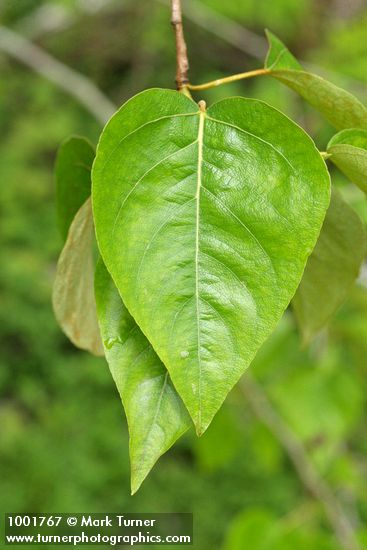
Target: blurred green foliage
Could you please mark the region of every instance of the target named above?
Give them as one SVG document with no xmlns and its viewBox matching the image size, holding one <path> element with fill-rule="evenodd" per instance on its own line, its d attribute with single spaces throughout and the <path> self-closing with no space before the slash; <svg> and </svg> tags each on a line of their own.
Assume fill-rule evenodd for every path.
<svg viewBox="0 0 367 550">
<path fill-rule="evenodd" d="M 287 456 L 273 435 L 255 418 L 239 391 L 235 389 L 208 431 L 199 441 L 191 432 L 162 458 L 136 497 L 129 497 L 128 435 L 118 395 L 105 362 L 72 348 L 57 326 L 51 309 L 51 287 L 61 243 L 56 224 L 53 167 L 57 146 L 69 134 L 83 134 L 96 144 L 100 128 L 85 110 L 47 81 L 0 53 L 0 193 L 1 225 L 0 316 L 1 361 L 0 370 L 0 448 L 1 474 L 0 511 L 77 512 L 194 511 L 196 549 L 250 550 L 334 550 L 338 547 L 322 509 L 303 488 Z M 359 285 L 328 328 L 308 349 L 303 349 L 290 311 L 254 361 L 253 370 L 276 407 L 305 444 L 312 460 L 344 505 L 363 544 L 367 544 L 366 407 L 367 381 L 367 292 Z M 1 22 L 20 31 L 32 29 L 34 13 L 57 3 L 71 18 L 61 29 L 37 34 L 35 41 L 58 58 L 93 79 L 118 105 L 138 90 L 151 86 L 173 87 L 175 56 L 167 8 L 154 0 L 117 2 L 115 9 L 85 11 L 86 1 L 6 0 L 0 3 Z M 207 6 L 259 33 L 267 26 L 283 38 L 300 58 L 323 67 L 320 72 L 354 92 L 366 103 L 367 45 L 367 5 L 353 0 L 342 10 L 343 2 L 302 0 L 275 0 L 271 3 L 248 0 L 204 1 Z M 260 66 L 258 62 L 190 21 L 186 22 L 192 79 L 195 83 Z M 209 102 L 231 94 L 260 97 L 299 121 L 314 137 L 319 147 L 324 148 L 333 130 L 290 91 L 268 77 L 207 91 L 203 96 Z M 366 198 L 331 167 L 334 182 L 367 223 Z"/>
</svg>

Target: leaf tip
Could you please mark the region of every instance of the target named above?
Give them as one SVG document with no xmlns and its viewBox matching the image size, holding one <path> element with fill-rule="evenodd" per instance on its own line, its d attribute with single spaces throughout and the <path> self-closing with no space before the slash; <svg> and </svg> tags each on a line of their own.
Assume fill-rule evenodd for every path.
<svg viewBox="0 0 367 550">
<path fill-rule="evenodd" d="M 131 471 L 131 475 L 130 492 L 131 496 L 134 496 L 140 488 L 148 472 L 143 476 L 139 475 L 132 469 Z"/>
<path fill-rule="evenodd" d="M 201 437 L 205 432 L 209 426 L 211 422 L 212 419 L 204 423 L 200 415 L 194 422 L 196 434 L 199 437 Z"/>
<path fill-rule="evenodd" d="M 196 426 L 196 433 L 197 437 L 201 437 L 203 435 L 204 431 L 204 429 L 200 426 Z"/>
<path fill-rule="evenodd" d="M 270 39 L 272 35 L 271 31 L 267 28 L 265 28 L 264 31 L 264 33 L 268 41 L 270 41 Z"/>
</svg>

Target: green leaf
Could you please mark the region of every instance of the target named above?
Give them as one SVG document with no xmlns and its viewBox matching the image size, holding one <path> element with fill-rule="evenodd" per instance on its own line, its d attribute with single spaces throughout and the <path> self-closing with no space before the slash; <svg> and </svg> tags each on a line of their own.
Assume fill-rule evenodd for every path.
<svg viewBox="0 0 367 550">
<path fill-rule="evenodd" d="M 347 129 L 336 134 L 330 141 L 327 148 L 327 152 L 331 155 L 330 160 L 354 183 L 360 187 L 363 191 L 367 193 L 367 131 L 360 129 Z"/>
<path fill-rule="evenodd" d="M 93 248 L 95 248 L 94 227 L 89 197 L 91 190 L 91 169 L 95 154 L 92 146 L 84 137 L 72 137 L 63 142 L 59 149 L 56 162 L 57 200 L 58 221 L 62 235 L 67 240 L 59 260 L 53 294 L 53 304 L 56 317 L 61 327 L 65 333 L 76 346 L 89 351 L 97 355 L 103 355 L 103 348 L 99 333 L 94 295 L 94 261 Z"/>
<path fill-rule="evenodd" d="M 243 452 L 245 433 L 240 428 L 237 418 L 229 408 L 224 406 L 218 413 L 211 424 L 209 428 L 201 438 L 195 438 L 193 448 L 197 463 L 201 471 L 205 473 L 212 473 L 221 469 L 233 461 L 236 455 Z M 225 445 L 217 445 L 221 441 L 225 441 Z"/>
<path fill-rule="evenodd" d="M 94 148 L 85 138 L 73 136 L 64 141 L 61 145 L 58 151 L 55 168 L 57 191 L 57 208 L 58 222 L 62 237 L 66 240 L 68 230 L 73 219 L 78 210 L 90 195 L 91 189 L 91 169 L 95 154 Z"/>
<path fill-rule="evenodd" d="M 288 522 L 282 518 L 277 516 L 266 508 L 247 507 L 244 511 L 235 516 L 231 522 L 225 538 L 223 550 L 295 550 L 308 550 L 312 549 L 323 550 L 336 550 L 335 542 L 330 534 L 317 531 L 313 531 L 309 525 L 305 526 L 290 527 Z M 292 510 L 295 513 L 302 513 L 302 508 Z"/>
<path fill-rule="evenodd" d="M 93 171 L 93 204 L 98 244 L 105 263 L 114 280 L 127 307 L 168 369 L 174 384 L 191 414 L 199 434 L 205 430 L 228 393 L 250 363 L 259 348 L 272 331 L 289 303 L 300 281 L 306 261 L 316 242 L 329 201 L 329 179 L 325 164 L 310 138 L 284 115 L 260 101 L 238 98 L 221 101 L 204 112 L 190 99 L 175 91 L 153 89 L 139 94 L 126 103 L 110 121 L 102 134 Z"/>
<path fill-rule="evenodd" d="M 291 53 L 283 43 L 273 34 L 267 30 L 265 31 L 269 44 L 269 50 L 268 50 L 265 62 L 265 68 L 273 70 L 289 69 L 298 70 L 302 71 L 302 67 L 295 57 Z"/>
<path fill-rule="evenodd" d="M 67 240 L 59 261 L 53 296 L 54 307 L 57 318 L 64 331 L 75 345 L 99 355 L 105 354 L 112 374 L 122 398 L 127 415 L 130 433 L 130 453 L 132 469 L 132 493 L 137 490 L 157 460 L 177 439 L 189 427 L 190 419 L 168 376 L 167 372 L 123 304 L 118 292 L 102 262 L 98 262 L 96 273 L 96 296 L 98 300 L 100 329 L 106 340 L 102 346 L 97 318 L 94 288 L 94 227 L 90 199 L 78 211 L 71 225 Z M 84 138 L 70 138 L 60 149 L 58 160 L 58 189 L 59 211 L 64 230 L 68 231 L 70 218 L 86 193 L 89 198 L 91 183 L 91 168 L 95 152 Z"/>
<path fill-rule="evenodd" d="M 267 30 L 266 34 L 269 42 L 269 50 L 265 62 L 265 67 L 271 71 L 270 75 L 274 77 L 295 91 L 323 115 L 335 128 L 340 129 L 355 127 L 367 129 L 367 109 L 358 99 L 348 92 L 338 87 L 326 80 L 314 74 L 304 71 L 292 55 L 280 40 Z"/>
<path fill-rule="evenodd" d="M 66 241 L 58 262 L 52 297 L 55 316 L 62 329 L 71 341 L 79 348 L 87 350 L 96 355 L 104 355 L 97 318 L 94 294 L 94 264 L 93 249 L 94 237 L 94 226 L 90 199 L 87 199 L 83 206 L 79 209 L 70 227 Z"/>
<path fill-rule="evenodd" d="M 168 450 L 173 444 L 189 427 L 190 419 L 184 406 L 174 387 L 164 366 L 124 305 L 118 292 L 101 259 L 97 264 L 95 276 L 95 287 L 98 316 L 107 360 L 113 377 L 121 397 L 128 421 L 130 436 L 131 482 L 132 494 L 136 492 L 160 456 Z"/>
<path fill-rule="evenodd" d="M 277 520 L 268 510 L 255 507 L 249 510 L 246 510 L 236 516 L 231 522 L 225 539 L 224 550 L 244 550 L 244 543 L 250 550 L 269 550 L 273 549 L 277 534 L 278 527 Z"/>
<path fill-rule="evenodd" d="M 351 207 L 345 202 L 337 191 L 333 189 L 331 201 L 319 239 L 314 250 L 309 259 L 301 282 L 293 301 L 293 307 L 306 344 L 327 324 L 330 318 L 344 301 L 359 272 L 366 253 L 366 233 L 363 225 L 359 217 Z"/>
</svg>

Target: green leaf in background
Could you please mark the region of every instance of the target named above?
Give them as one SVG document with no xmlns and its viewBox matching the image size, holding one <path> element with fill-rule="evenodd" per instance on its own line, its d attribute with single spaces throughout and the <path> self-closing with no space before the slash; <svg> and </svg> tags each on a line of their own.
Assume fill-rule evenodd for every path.
<svg viewBox="0 0 367 550">
<path fill-rule="evenodd" d="M 242 451 L 241 445 L 244 440 L 244 434 L 232 410 L 228 407 L 224 406 L 220 410 L 214 419 L 209 428 L 201 438 L 195 437 L 193 447 L 194 452 L 198 466 L 203 473 L 212 473 L 223 468 L 227 464 L 234 460 L 236 454 Z M 218 441 L 225 441 L 225 445 L 218 445 Z"/>
<path fill-rule="evenodd" d="M 121 397 L 128 421 L 130 438 L 131 482 L 132 495 L 136 492 L 160 456 L 168 450 L 173 444 L 189 427 L 190 419 L 182 402 L 171 382 L 168 373 L 146 338 L 126 309 L 114 284 L 101 259 L 97 264 L 95 276 L 95 287 L 98 316 L 107 360 L 113 377 Z"/>
<path fill-rule="evenodd" d="M 234 518 L 230 526 L 223 548 L 223 550 L 270 550 L 310 550 L 336 550 L 334 539 L 328 533 L 318 532 L 314 529 L 309 517 L 307 522 L 300 522 L 300 525 L 291 523 L 288 515 L 282 518 L 277 517 L 272 511 L 265 508 L 248 508 Z M 293 510 L 293 514 L 299 513 L 300 516 L 304 515 L 304 511 L 300 506 L 300 510 Z"/>
<path fill-rule="evenodd" d="M 350 128 L 354 127 L 367 129 L 367 109 L 358 99 L 348 92 L 338 87 L 326 80 L 314 74 L 304 71 L 300 65 L 281 41 L 267 30 L 266 33 L 269 43 L 269 50 L 265 62 L 265 68 L 269 69 L 271 75 L 295 91 L 323 115 L 335 128 L 339 129 Z"/>
<path fill-rule="evenodd" d="M 345 348 L 340 350 L 339 362 L 336 362 L 336 353 L 325 353 L 315 366 L 315 355 L 308 353 L 308 357 L 298 346 L 298 353 L 289 354 L 284 347 L 281 357 L 281 362 L 287 366 L 287 375 L 279 374 L 280 365 L 272 365 L 278 367 L 278 379 L 269 384 L 269 396 L 275 408 L 307 448 L 309 456 L 322 474 L 329 475 L 331 467 L 336 463 L 342 454 L 343 445 L 350 435 L 353 427 L 362 413 L 365 401 L 365 388 L 360 379 L 356 378 L 352 369 L 350 369 Z M 293 335 L 291 330 L 288 341 L 293 339 Z M 343 356 L 345 368 L 343 369 Z"/>
<path fill-rule="evenodd" d="M 316 246 L 309 259 L 300 285 L 292 302 L 297 320 L 303 335 L 304 342 L 309 343 L 319 330 L 323 328 L 331 317 L 346 298 L 348 292 L 358 276 L 366 251 L 366 233 L 362 222 L 356 213 L 342 198 L 337 190 L 333 189 L 330 205 Z"/>
<path fill-rule="evenodd" d="M 77 212 L 82 205 L 90 195 L 91 183 L 91 169 L 95 154 L 94 148 L 85 138 L 73 136 L 64 141 L 61 145 L 58 151 L 55 168 L 57 191 L 57 207 L 58 223 L 63 239 L 66 240 L 69 227 Z"/>
<path fill-rule="evenodd" d="M 259 508 L 252 508 L 251 510 L 242 512 L 235 517 L 229 528 L 224 546 L 224 550 L 243 550 L 245 544 L 250 550 L 268 550 L 273 549 L 274 542 L 277 536 L 277 519 L 272 513 L 265 509 Z"/>
<path fill-rule="evenodd" d="M 367 130 L 353 128 L 344 130 L 335 135 L 330 141 L 327 147 L 327 152 L 331 155 L 330 160 L 354 183 L 360 187 L 362 191 L 367 192 Z"/>
<path fill-rule="evenodd" d="M 62 235 L 66 241 L 58 263 L 56 277 L 53 290 L 53 304 L 56 317 L 63 331 L 77 347 L 90 351 L 97 355 L 103 355 L 103 348 L 99 333 L 94 294 L 94 250 L 95 246 L 94 225 L 89 197 L 91 190 L 91 169 L 95 154 L 92 146 L 84 137 L 71 137 L 63 142 L 59 149 L 56 162 L 57 200 L 58 221 Z"/>
<path fill-rule="evenodd" d="M 315 245 L 329 201 L 329 178 L 325 165 L 311 139 L 295 124 L 279 112 L 260 101 L 238 98 L 221 101 L 206 111 L 184 95 L 174 91 L 154 89 L 139 94 L 126 103 L 108 123 L 101 137 L 93 170 L 93 204 L 98 244 L 105 263 L 115 282 L 126 305 L 168 369 L 174 384 L 194 420 L 198 434 L 203 433 L 230 390 L 250 363 L 259 348 L 275 327 L 299 284 L 307 258 Z"/>
<path fill-rule="evenodd" d="M 94 242 L 94 226 L 90 199 L 87 199 L 76 215 L 69 229 L 68 236 L 58 262 L 52 297 L 55 316 L 63 331 L 76 346 L 82 349 L 87 350 L 96 355 L 104 355 L 97 318 L 94 294 L 94 271 L 95 267 L 93 246 Z"/>
</svg>

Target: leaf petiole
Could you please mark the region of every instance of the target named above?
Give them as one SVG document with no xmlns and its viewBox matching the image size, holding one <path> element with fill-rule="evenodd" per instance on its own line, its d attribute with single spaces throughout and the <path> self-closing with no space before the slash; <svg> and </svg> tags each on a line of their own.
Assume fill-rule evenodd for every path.
<svg viewBox="0 0 367 550">
<path fill-rule="evenodd" d="M 325 160 L 329 159 L 329 158 L 333 155 L 327 152 L 321 151 L 320 152 L 321 157 Z"/>
<path fill-rule="evenodd" d="M 188 87 L 188 85 L 183 85 L 178 91 L 190 99 L 192 99 L 192 96 Z"/>
<path fill-rule="evenodd" d="M 236 74 L 226 77 L 219 79 L 214 80 L 203 84 L 197 85 L 193 85 L 189 83 L 185 87 L 189 90 L 196 91 L 209 89 L 215 87 L 232 82 L 253 77 L 258 76 L 270 74 L 272 70 L 263 68 L 255 70 Z"/>
</svg>

